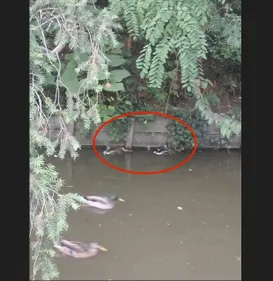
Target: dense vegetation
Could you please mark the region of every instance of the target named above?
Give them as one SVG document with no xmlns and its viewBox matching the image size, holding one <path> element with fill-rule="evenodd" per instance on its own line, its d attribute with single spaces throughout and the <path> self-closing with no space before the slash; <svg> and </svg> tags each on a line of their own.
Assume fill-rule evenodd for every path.
<svg viewBox="0 0 273 281">
<path fill-rule="evenodd" d="M 228 139 L 234 134 L 239 134 L 241 129 L 240 116 L 241 14 L 241 0 L 111 0 L 107 1 L 83 0 L 30 0 L 30 7 L 30 185 L 30 235 L 32 239 L 33 259 L 33 280 L 39 270 L 43 280 L 49 280 L 58 276 L 58 271 L 52 259 L 55 254 L 52 245 L 59 241 L 61 233 L 67 229 L 66 215 L 68 208 L 78 209 L 81 197 L 76 194 L 63 192 L 64 183 L 59 177 L 54 167 L 46 161 L 47 157 L 56 154 L 63 160 L 68 150 L 72 158 L 76 158 L 80 146 L 73 134 L 73 125 L 76 120 L 82 120 L 86 130 L 122 112 L 140 110 L 153 110 L 171 113 L 197 124 L 201 127 L 204 122 L 219 124 L 222 136 Z M 49 119 L 54 116 L 62 127 L 57 140 L 51 141 L 48 134 Z M 112 137 L 121 136 L 127 128 L 127 122 L 120 122 L 119 126 L 112 127 Z M 176 144 L 183 140 L 183 130 L 170 125 L 171 135 L 180 136 L 174 140 Z"/>
</svg>

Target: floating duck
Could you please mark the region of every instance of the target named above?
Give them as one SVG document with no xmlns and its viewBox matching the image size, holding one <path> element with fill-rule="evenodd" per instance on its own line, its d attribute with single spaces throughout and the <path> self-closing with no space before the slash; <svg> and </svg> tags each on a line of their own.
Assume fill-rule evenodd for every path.
<svg viewBox="0 0 273 281">
<path fill-rule="evenodd" d="M 111 148 L 111 147 L 107 145 L 106 149 L 107 150 L 103 151 L 103 155 L 118 155 L 123 153 L 132 152 L 132 150 L 124 147 Z"/>
<path fill-rule="evenodd" d="M 169 146 L 165 145 L 162 147 L 156 149 L 158 150 L 153 151 L 154 154 L 159 155 L 171 155 L 175 154 L 175 152 L 169 148 L 167 147 Z"/>
<path fill-rule="evenodd" d="M 113 209 L 117 201 L 125 202 L 124 201 L 123 199 L 116 196 L 104 197 L 106 196 L 85 196 L 84 195 L 82 204 L 85 206 L 96 208 L 102 210 L 108 210 Z"/>
<path fill-rule="evenodd" d="M 79 242 L 70 241 L 62 239 L 59 245 L 54 245 L 54 247 L 60 251 L 63 255 L 70 256 L 76 258 L 89 258 L 95 256 L 99 251 L 99 250 L 103 251 L 107 251 L 107 249 L 101 246 L 97 243 L 92 243 L 86 244 Z"/>
</svg>

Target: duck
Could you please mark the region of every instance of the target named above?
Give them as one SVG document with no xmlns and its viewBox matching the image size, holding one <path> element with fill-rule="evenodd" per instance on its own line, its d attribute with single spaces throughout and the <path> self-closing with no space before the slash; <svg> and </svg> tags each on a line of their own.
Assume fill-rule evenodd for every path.
<svg viewBox="0 0 273 281">
<path fill-rule="evenodd" d="M 55 244 L 54 247 L 60 251 L 63 255 L 70 256 L 76 258 L 89 258 L 95 256 L 99 251 L 99 250 L 103 251 L 107 251 L 108 250 L 97 243 L 90 243 L 86 244 L 79 242 L 71 241 L 63 239 L 62 239 L 60 243 L 59 244 Z"/>
<path fill-rule="evenodd" d="M 102 210 L 108 210 L 113 209 L 117 201 L 119 201 L 123 202 L 125 201 L 121 198 L 116 196 L 105 197 L 107 196 L 83 196 L 83 203 L 82 201 L 83 206 L 86 206 L 96 208 Z"/>
<path fill-rule="evenodd" d="M 184 145 L 180 144 L 178 145 L 176 145 L 174 149 L 176 152 L 180 152 L 185 151 L 185 149 Z"/>
<path fill-rule="evenodd" d="M 132 150 L 125 147 L 123 147 L 111 148 L 111 147 L 107 145 L 106 148 L 106 149 L 107 150 L 103 151 L 103 155 L 118 155 L 123 153 L 132 152 Z"/>
<path fill-rule="evenodd" d="M 157 148 L 157 150 L 153 151 L 154 154 L 159 155 L 172 155 L 176 153 L 172 150 L 166 145 L 162 146 L 164 147 Z"/>
</svg>

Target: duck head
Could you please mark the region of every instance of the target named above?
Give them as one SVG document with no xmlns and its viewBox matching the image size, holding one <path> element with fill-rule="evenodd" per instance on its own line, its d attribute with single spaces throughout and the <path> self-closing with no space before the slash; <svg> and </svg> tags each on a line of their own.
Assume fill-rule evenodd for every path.
<svg viewBox="0 0 273 281">
<path fill-rule="evenodd" d="M 103 155 L 107 155 L 111 154 L 112 150 L 113 151 L 111 147 L 108 145 L 107 145 L 105 150 L 103 151 Z"/>
<path fill-rule="evenodd" d="M 108 250 L 97 243 L 93 243 L 95 242 L 89 244 L 89 251 L 93 251 L 97 252 L 98 250 L 105 251 L 105 252 L 108 251 Z"/>
</svg>

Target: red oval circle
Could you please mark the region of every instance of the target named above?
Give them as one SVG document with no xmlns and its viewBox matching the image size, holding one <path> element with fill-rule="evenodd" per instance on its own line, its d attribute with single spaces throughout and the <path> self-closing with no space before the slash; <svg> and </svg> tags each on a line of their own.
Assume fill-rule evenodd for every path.
<svg viewBox="0 0 273 281">
<path fill-rule="evenodd" d="M 92 146 L 96 155 L 103 163 L 112 168 L 121 172 L 132 174 L 143 175 L 150 175 L 166 173 L 176 169 L 187 163 L 194 155 L 197 149 L 198 143 L 197 137 L 194 131 L 187 123 L 180 119 L 174 116 L 167 114 L 159 112 L 147 111 L 141 111 L 137 112 L 128 112 L 114 117 L 105 122 L 96 130 L 92 139 Z M 147 114 L 151 115 L 151 114 L 169 118 L 174 120 L 180 123 L 186 127 L 191 133 L 194 139 L 194 147 L 192 151 L 188 157 L 181 162 L 174 166 L 161 170 L 150 172 L 141 172 L 123 169 L 112 164 L 107 161 L 101 156 L 96 147 L 96 139 L 99 133 L 105 126 L 114 121 L 121 118 L 129 116 L 138 115 L 147 115 Z"/>
</svg>

